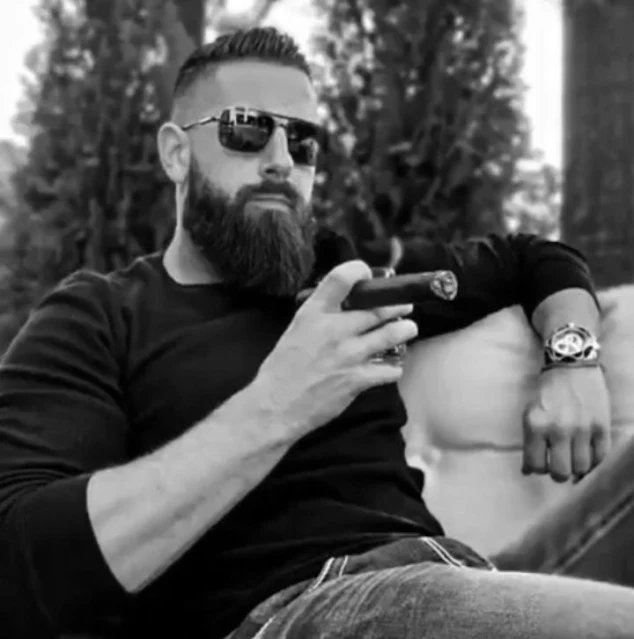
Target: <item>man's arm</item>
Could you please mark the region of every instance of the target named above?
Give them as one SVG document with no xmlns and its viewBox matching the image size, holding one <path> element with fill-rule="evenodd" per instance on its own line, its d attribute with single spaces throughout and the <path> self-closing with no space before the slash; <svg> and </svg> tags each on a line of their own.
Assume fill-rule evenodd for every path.
<svg viewBox="0 0 634 639">
<path fill-rule="evenodd" d="M 128 430 L 112 328 L 116 313 L 108 313 L 106 284 L 96 276 L 81 276 L 62 285 L 37 308 L 5 356 L 0 371 L 0 637 L 33 638 L 82 629 L 82 622 L 121 615 L 132 594 L 157 577 L 266 476 L 290 445 L 262 416 L 257 416 L 240 393 L 173 443 L 137 461 L 127 460 Z M 240 423 L 242 437 L 235 438 L 235 423 Z"/>
<path fill-rule="evenodd" d="M 538 304 L 532 315 L 531 322 L 533 327 L 540 336 L 545 339 L 558 329 L 571 322 L 584 327 L 598 337 L 600 330 L 600 311 L 594 295 L 586 289 L 578 288 L 569 288 L 550 295 Z"/>
<path fill-rule="evenodd" d="M 402 256 L 396 272 L 403 273 L 443 269 L 452 270 L 457 276 L 459 287 L 458 296 L 452 302 L 432 301 L 417 305 L 414 316 L 419 325 L 419 337 L 427 337 L 463 328 L 488 315 L 510 306 L 521 305 L 527 318 L 542 337 L 549 335 L 551 330 L 571 321 L 583 325 L 592 330 L 598 323 L 598 302 L 586 260 L 577 250 L 560 242 L 549 241 L 533 235 L 517 234 L 508 236 L 490 235 L 482 238 L 453 243 L 431 242 L 420 238 L 407 239 L 401 242 Z"/>
<path fill-rule="evenodd" d="M 504 307 L 520 304 L 537 334 L 545 341 L 558 329 L 570 323 L 586 329 L 595 336 L 599 334 L 600 309 L 587 264 L 580 252 L 562 243 L 549 241 L 530 235 L 512 235 L 504 237 L 494 236 L 451 245 L 436 244 L 418 240 L 405 241 L 402 246 L 401 272 L 450 269 L 457 274 L 460 290 L 453 302 L 436 302 L 418 305 L 417 312 L 420 336 L 428 336 L 461 328 Z M 523 469 L 525 473 L 549 473 L 558 481 L 566 481 L 572 474 L 581 477 L 605 458 L 610 446 L 610 403 L 603 372 L 591 362 L 588 367 L 558 367 L 540 375 L 535 396 L 530 401 L 524 416 L 524 452 Z"/>
</svg>

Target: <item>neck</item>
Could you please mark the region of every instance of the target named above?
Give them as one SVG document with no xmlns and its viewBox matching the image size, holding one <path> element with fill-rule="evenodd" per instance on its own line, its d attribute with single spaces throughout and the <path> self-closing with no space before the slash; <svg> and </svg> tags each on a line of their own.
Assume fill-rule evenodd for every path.
<svg viewBox="0 0 634 639">
<path fill-rule="evenodd" d="M 163 264 L 169 276 L 178 284 L 185 285 L 208 284 L 223 280 L 209 262 L 198 251 L 187 234 L 181 227 L 177 226 L 173 237 L 163 257 Z"/>
</svg>

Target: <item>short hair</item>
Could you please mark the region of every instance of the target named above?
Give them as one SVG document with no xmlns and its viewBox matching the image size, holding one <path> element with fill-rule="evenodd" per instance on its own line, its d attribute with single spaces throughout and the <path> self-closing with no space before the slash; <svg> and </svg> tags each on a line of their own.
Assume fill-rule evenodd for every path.
<svg viewBox="0 0 634 639">
<path fill-rule="evenodd" d="M 187 93 L 194 83 L 208 71 L 210 67 L 216 64 L 242 59 L 256 59 L 274 62 L 301 70 L 311 79 L 311 73 L 309 65 L 305 57 L 301 52 L 297 43 L 292 37 L 272 27 L 257 27 L 236 31 L 219 37 L 213 41 L 195 50 L 183 63 L 178 72 L 174 87 L 173 96 L 175 101 Z"/>
</svg>

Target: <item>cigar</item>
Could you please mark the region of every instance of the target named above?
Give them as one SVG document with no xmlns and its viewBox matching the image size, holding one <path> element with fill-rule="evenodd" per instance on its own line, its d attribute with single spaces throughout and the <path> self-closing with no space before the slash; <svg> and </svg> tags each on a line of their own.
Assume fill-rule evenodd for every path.
<svg viewBox="0 0 634 639">
<path fill-rule="evenodd" d="M 353 287 L 350 293 L 342 304 L 342 310 L 362 310 L 386 306 L 417 303 L 437 299 L 451 301 L 456 297 L 458 290 L 458 281 L 453 271 L 439 270 L 437 271 L 400 275 L 388 278 L 378 278 L 358 281 Z M 297 301 L 298 305 L 302 304 L 315 289 L 305 289 L 298 294 Z"/>
</svg>

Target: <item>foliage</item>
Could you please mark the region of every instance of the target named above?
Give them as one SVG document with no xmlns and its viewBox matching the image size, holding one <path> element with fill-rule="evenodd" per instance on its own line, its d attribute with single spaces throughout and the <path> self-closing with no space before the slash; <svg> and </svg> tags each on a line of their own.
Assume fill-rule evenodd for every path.
<svg viewBox="0 0 634 639">
<path fill-rule="evenodd" d="M 218 32 L 264 20 L 277 0 L 259 0 L 249 18 L 231 15 L 220 1 L 215 14 L 210 3 L 199 0 L 40 0 L 37 9 L 46 40 L 32 49 L 26 61 L 29 78 L 14 127 L 29 140 L 28 154 L 16 172 L 0 175 L 0 204 L 6 221 L 2 230 L 0 282 L 0 352 L 4 348 L 24 321 L 35 300 L 67 275 L 81 267 L 105 272 L 127 265 L 137 256 L 163 247 L 171 235 L 173 212 L 172 189 L 161 168 L 155 142 L 156 130 L 170 110 L 172 85 L 179 65 L 203 36 L 207 9 L 210 30 Z"/>
<path fill-rule="evenodd" d="M 0 140 L 0 228 L 6 218 L 10 217 L 11 211 L 15 205 L 15 195 L 13 187 L 13 175 L 23 162 L 25 153 L 24 148 L 8 140 Z"/>
<path fill-rule="evenodd" d="M 316 0 L 328 28 L 317 40 L 319 70 L 317 81 L 333 142 L 320 169 L 315 210 L 324 223 L 352 235 L 358 241 L 382 238 L 394 233 L 423 235 L 448 239 L 503 228 L 508 217 L 518 213 L 503 206 L 518 187 L 517 159 L 526 153 L 526 124 L 521 113 L 521 88 L 517 79 L 522 53 L 517 37 L 518 19 L 512 0 L 417 0 L 399 4 L 384 0 Z M 14 202 L 1 251 L 4 270 L 0 318 L 0 350 L 38 296 L 72 271 L 84 267 L 104 272 L 126 265 L 136 256 L 162 247 L 172 229 L 171 189 L 160 167 L 155 144 L 156 129 L 167 113 L 176 68 L 203 34 L 196 27 L 204 0 L 40 0 L 39 13 L 46 35 L 45 42 L 32 50 L 28 60 L 31 77 L 17 126 L 30 137 L 28 157 L 13 179 Z M 257 0 L 250 14 L 232 15 L 223 1 L 207 2 L 207 33 L 216 34 L 265 20 L 277 0 Z"/>
<path fill-rule="evenodd" d="M 513 193 L 516 161 L 527 151 L 527 124 L 521 110 L 522 87 L 518 81 L 522 52 L 518 37 L 521 19 L 512 0 L 414 0 L 397 4 L 388 0 L 318 0 L 327 18 L 327 28 L 317 39 L 320 89 L 333 142 L 323 164 L 316 211 L 329 225 L 343 230 L 360 242 L 397 234 L 452 239 L 504 228 L 503 202 Z"/>
<path fill-rule="evenodd" d="M 173 226 L 171 194 L 157 156 L 155 141 L 157 125 L 164 118 L 167 105 L 160 101 L 157 86 L 162 60 L 160 35 L 163 0 L 41 0 L 38 13 L 46 34 L 46 44 L 36 48 L 29 59 L 33 81 L 27 93 L 31 106 L 28 119 L 29 150 L 24 166 L 15 173 L 13 181 L 18 202 L 7 228 L 12 245 L 5 249 L 5 263 L 9 263 L 9 275 L 5 275 L 5 295 L 20 318 L 40 293 L 82 266 L 103 272 L 126 265 L 136 256 L 163 246 Z"/>
<path fill-rule="evenodd" d="M 507 228 L 513 232 L 531 233 L 552 239 L 557 239 L 559 235 L 562 200 L 562 180 L 561 171 L 546 162 L 543 154 L 534 152 L 528 157 L 517 162 L 515 179 L 517 184 L 517 191 L 506 201 L 504 209 Z"/>
<path fill-rule="evenodd" d="M 279 2 L 279 0 L 253 0 L 250 6 L 238 12 L 229 10 L 226 0 L 214 0 L 207 3 L 207 27 L 208 31 L 213 37 L 240 29 L 246 29 L 263 23 L 268 17 L 272 10 Z"/>
</svg>

